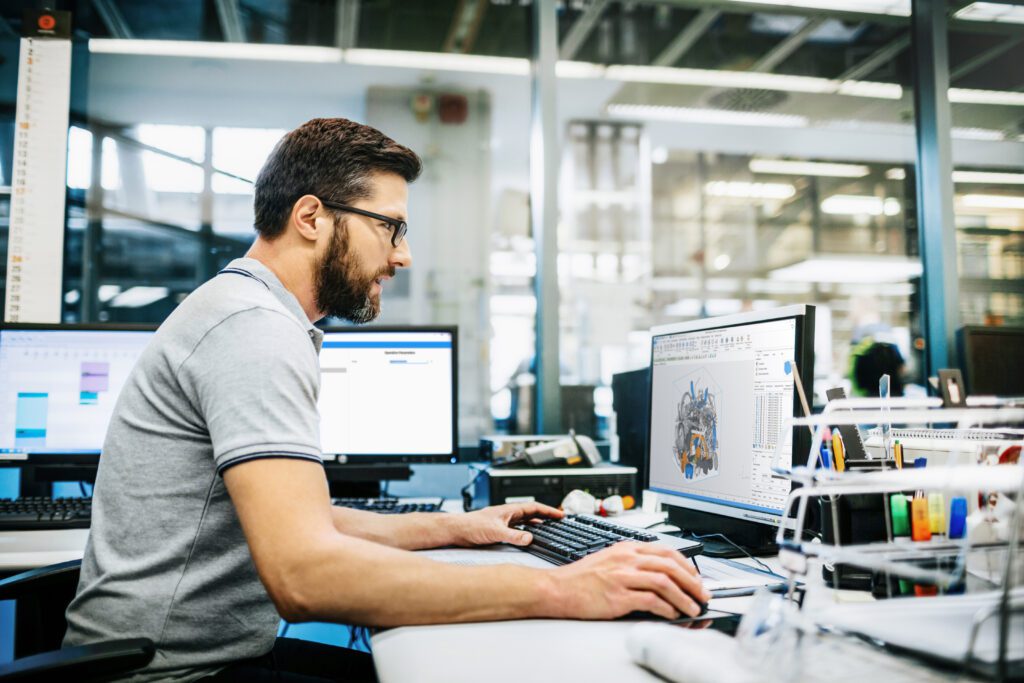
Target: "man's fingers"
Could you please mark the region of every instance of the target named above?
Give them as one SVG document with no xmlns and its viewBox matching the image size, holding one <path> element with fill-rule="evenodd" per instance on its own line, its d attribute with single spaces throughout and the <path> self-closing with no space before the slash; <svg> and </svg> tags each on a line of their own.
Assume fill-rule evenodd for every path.
<svg viewBox="0 0 1024 683">
<path fill-rule="evenodd" d="M 666 574 L 656 571 L 645 571 L 641 570 L 635 574 L 630 582 L 630 588 L 645 590 L 657 594 L 660 599 L 668 603 L 676 610 L 691 616 L 696 616 L 700 614 L 701 609 L 697 602 L 683 591 L 677 583 Z"/>
<path fill-rule="evenodd" d="M 685 571 L 670 558 L 652 555 L 640 555 L 640 561 L 637 568 L 647 571 L 662 573 L 670 578 L 676 585 L 695 599 L 705 603 L 712 597 L 704 586 L 699 575 L 695 575 Z"/>
<path fill-rule="evenodd" d="M 674 620 L 680 617 L 680 611 L 664 600 L 657 593 L 651 592 L 638 592 L 634 594 L 637 596 L 637 611 L 643 611 L 655 614 L 669 620 Z"/>
<path fill-rule="evenodd" d="M 511 504 L 511 515 L 513 519 L 536 518 L 562 518 L 565 514 L 556 508 L 537 502 L 530 502 L 526 503 Z"/>
<path fill-rule="evenodd" d="M 693 576 L 699 576 L 699 572 L 693 563 L 681 553 L 676 550 L 660 544 L 652 543 L 639 544 L 638 551 L 644 554 L 659 556 L 670 560 L 684 571 Z"/>
</svg>

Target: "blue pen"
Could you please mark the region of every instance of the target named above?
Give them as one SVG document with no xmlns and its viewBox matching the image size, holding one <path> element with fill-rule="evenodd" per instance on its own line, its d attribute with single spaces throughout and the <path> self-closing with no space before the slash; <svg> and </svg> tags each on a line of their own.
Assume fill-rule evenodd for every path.
<svg viewBox="0 0 1024 683">
<path fill-rule="evenodd" d="M 820 458 L 821 464 L 824 469 L 832 469 L 831 456 L 827 447 L 823 441 L 820 448 Z"/>
</svg>

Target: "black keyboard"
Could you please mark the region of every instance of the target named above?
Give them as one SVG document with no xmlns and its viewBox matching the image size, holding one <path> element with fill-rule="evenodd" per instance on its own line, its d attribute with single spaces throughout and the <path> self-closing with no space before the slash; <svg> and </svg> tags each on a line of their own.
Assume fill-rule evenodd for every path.
<svg viewBox="0 0 1024 683">
<path fill-rule="evenodd" d="M 92 498 L 68 498 L 24 497 L 16 499 L 0 499 L 0 531 L 11 531 L 89 528 L 91 520 L 91 510 Z"/>
<path fill-rule="evenodd" d="M 580 515 L 569 515 L 560 520 L 547 520 L 538 524 L 520 524 L 516 528 L 531 532 L 533 539 L 532 543 L 522 549 L 556 564 L 563 565 L 583 558 L 621 541 L 656 542 L 666 544 L 689 557 L 702 551 L 702 544 L 662 534 L 656 534 L 637 529 L 611 523 L 598 518 Z"/>
<path fill-rule="evenodd" d="M 331 499 L 334 505 L 386 514 L 400 514 L 418 512 L 440 512 L 443 499 L 440 499 L 436 502 L 404 502 L 398 498 L 355 498 L 346 497 Z"/>
</svg>

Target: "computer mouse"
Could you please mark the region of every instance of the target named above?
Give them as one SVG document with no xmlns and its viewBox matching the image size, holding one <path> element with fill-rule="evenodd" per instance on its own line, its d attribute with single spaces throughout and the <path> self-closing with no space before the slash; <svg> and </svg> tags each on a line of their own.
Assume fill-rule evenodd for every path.
<svg viewBox="0 0 1024 683">
<path fill-rule="evenodd" d="M 690 619 L 695 619 L 705 615 L 708 611 L 708 604 L 704 602 L 697 602 L 700 609 L 699 614 L 692 617 L 683 613 L 678 619 L 671 620 L 654 613 L 643 611 L 633 611 L 619 618 L 623 620 L 652 621 L 672 621 Z"/>
</svg>

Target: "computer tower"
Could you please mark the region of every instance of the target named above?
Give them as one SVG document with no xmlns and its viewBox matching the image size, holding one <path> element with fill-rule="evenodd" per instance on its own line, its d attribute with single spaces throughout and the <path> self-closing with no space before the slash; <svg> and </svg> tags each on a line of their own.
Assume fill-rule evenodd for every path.
<svg viewBox="0 0 1024 683">
<path fill-rule="evenodd" d="M 647 487 L 647 440 L 649 421 L 650 372 L 649 367 L 637 370 L 615 374 L 612 376 L 613 408 L 616 414 L 616 429 L 619 440 L 619 464 L 637 468 L 637 485 L 640 490 Z"/>
</svg>

